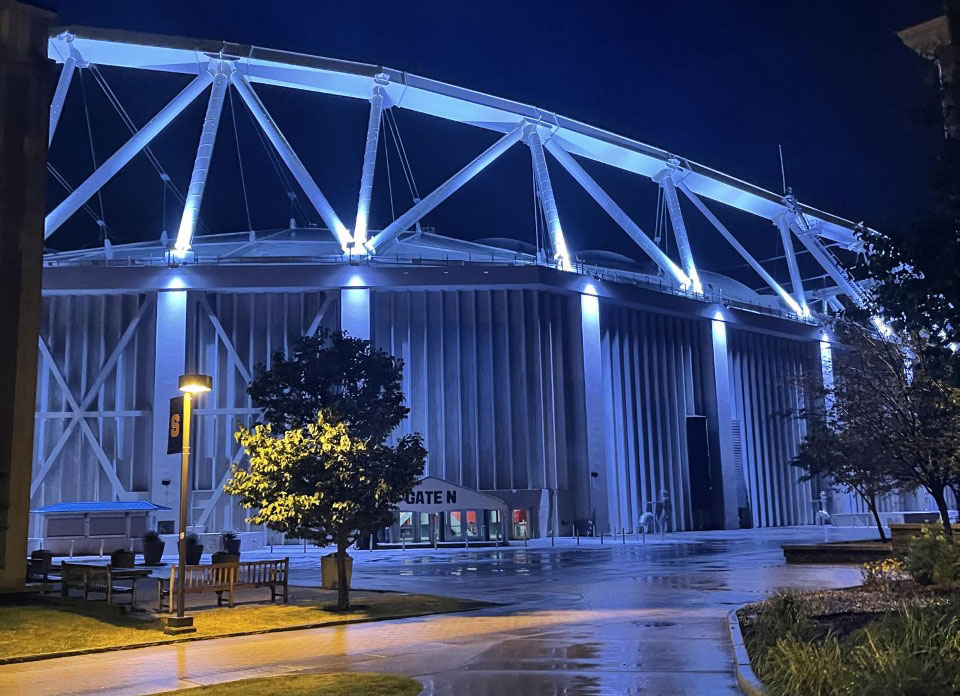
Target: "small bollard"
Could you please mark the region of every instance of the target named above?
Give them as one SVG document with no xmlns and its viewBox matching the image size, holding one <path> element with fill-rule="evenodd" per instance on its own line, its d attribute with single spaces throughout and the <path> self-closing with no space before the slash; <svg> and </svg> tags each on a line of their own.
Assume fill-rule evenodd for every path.
<svg viewBox="0 0 960 696">
<path fill-rule="evenodd" d="M 601 532 L 600 539 L 600 544 L 603 545 L 604 545 L 604 534 L 605 533 Z"/>
<path fill-rule="evenodd" d="M 579 546 L 580 544 L 580 537 L 577 529 L 575 536 L 576 540 L 576 545 Z"/>
<path fill-rule="evenodd" d="M 622 538 L 622 542 L 624 546 L 625 544 L 625 530 L 623 527 L 621 530 Z"/>
<path fill-rule="evenodd" d="M 405 538 L 401 533 L 401 550 L 405 552 Z"/>
<path fill-rule="evenodd" d="M 306 553 L 307 551 L 307 540 L 305 539 L 303 539 L 303 553 Z"/>
</svg>

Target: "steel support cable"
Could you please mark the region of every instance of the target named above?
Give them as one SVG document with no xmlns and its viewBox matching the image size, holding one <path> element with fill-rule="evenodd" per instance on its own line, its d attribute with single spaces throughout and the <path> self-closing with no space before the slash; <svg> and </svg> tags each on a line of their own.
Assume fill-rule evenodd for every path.
<svg viewBox="0 0 960 696">
<path fill-rule="evenodd" d="M 392 138 L 398 154 L 398 160 L 410 191 L 412 199 L 415 205 L 421 200 L 413 176 L 412 170 L 409 165 L 409 161 L 399 133 L 399 129 L 395 117 L 390 108 L 387 121 Z"/>
<path fill-rule="evenodd" d="M 391 110 L 390 117 L 393 123 L 399 148 L 399 152 L 401 159 L 401 163 L 405 170 L 413 196 L 418 202 L 420 199 L 419 191 L 416 184 L 409 158 L 406 151 L 399 128 L 395 113 Z"/>
<path fill-rule="evenodd" d="M 132 134 L 136 134 L 139 130 L 96 65 L 89 66 L 95 79 L 109 101 Z M 171 189 L 182 205 L 185 203 L 185 197 L 171 179 L 162 164 L 149 145 L 145 145 L 142 151 L 157 172 L 160 177 Z"/>
<path fill-rule="evenodd" d="M 386 143 L 385 144 L 384 148 L 387 176 L 388 189 L 390 204 L 391 216 L 391 220 L 397 219 L 396 218 L 394 203 L 394 199 L 392 185 L 392 179 L 390 163 L 390 150 Z M 385 120 L 386 116 L 381 117 Z"/>
<path fill-rule="evenodd" d="M 96 156 L 92 133 L 92 129 L 85 86 L 84 70 L 80 69 L 80 80 L 82 100 L 85 115 L 86 127 L 93 167 L 95 172 L 99 165 Z M 98 204 L 100 210 L 99 217 L 96 221 L 98 226 L 98 232 L 101 236 L 105 236 L 105 215 L 102 197 L 102 191 L 98 188 L 97 192 Z"/>
<path fill-rule="evenodd" d="M 52 163 L 48 161 L 46 165 L 48 171 L 61 186 L 66 190 L 68 194 L 73 192 L 74 188 L 69 183 L 63 175 L 56 169 Z M 96 222 L 100 222 L 100 218 L 88 203 L 84 203 L 82 207 L 87 214 Z"/>
<path fill-rule="evenodd" d="M 241 184 L 244 200 L 245 208 L 249 231 L 253 230 L 244 173 L 236 121 L 233 98 L 233 91 L 228 87 L 229 102 L 230 104 L 231 118 L 235 140 Z"/>
<path fill-rule="evenodd" d="M 130 132 L 134 135 L 139 131 L 136 125 L 103 75 L 95 64 L 91 64 L 90 68 L 95 79 L 108 101 L 114 108 Z M 186 205 L 186 198 L 173 181 L 149 145 L 145 145 L 141 150 L 157 173 L 165 189 L 169 187 L 181 205 Z M 196 224 L 204 231 L 210 231 L 199 217 Z M 167 227 L 164 214 L 163 228 Z"/>
<path fill-rule="evenodd" d="M 263 131 L 256 122 L 252 113 L 248 107 L 246 112 L 252 128 L 256 134 L 282 186 L 287 193 L 291 206 L 291 211 L 296 210 L 300 216 L 308 225 L 311 221 L 305 209 L 300 203 L 294 187 L 283 167 L 278 160 L 279 156 L 269 142 Z"/>
</svg>

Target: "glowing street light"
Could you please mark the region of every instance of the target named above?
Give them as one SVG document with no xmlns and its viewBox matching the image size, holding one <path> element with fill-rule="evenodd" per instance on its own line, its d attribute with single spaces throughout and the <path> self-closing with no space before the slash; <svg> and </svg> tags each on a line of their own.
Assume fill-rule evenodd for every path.
<svg viewBox="0 0 960 696">
<path fill-rule="evenodd" d="M 187 507 L 191 426 L 191 404 L 193 396 L 211 391 L 212 385 L 212 376 L 197 374 L 186 374 L 179 377 L 179 388 L 183 394 L 181 472 L 179 527 L 179 557 L 177 573 L 177 613 L 175 621 L 169 618 L 167 624 L 168 632 L 184 633 L 195 631 L 192 618 L 184 616 L 186 550 Z"/>
</svg>

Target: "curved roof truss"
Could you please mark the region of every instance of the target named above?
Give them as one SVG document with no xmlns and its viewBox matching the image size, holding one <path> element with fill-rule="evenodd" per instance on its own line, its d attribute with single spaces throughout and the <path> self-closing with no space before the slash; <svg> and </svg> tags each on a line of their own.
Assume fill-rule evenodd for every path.
<svg viewBox="0 0 960 696">
<path fill-rule="evenodd" d="M 553 194 L 545 152 L 563 167 L 659 266 L 667 278 L 693 294 L 701 292 L 694 253 L 687 238 L 677 192 L 687 198 L 765 281 L 789 310 L 803 317 L 809 314 L 801 280 L 795 275 L 789 292 L 775 280 L 705 205 L 708 199 L 769 220 L 784 236 L 787 258 L 795 265 L 792 239 L 796 236 L 841 292 L 859 304 L 863 299 L 861 287 L 849 277 L 823 240 L 851 250 L 858 250 L 857 224 L 797 202 L 671 153 L 527 104 L 507 100 L 377 65 L 351 62 L 236 44 L 73 27 L 50 38 L 48 56 L 64 66 L 51 108 L 50 135 L 52 139 L 74 67 L 92 64 L 193 75 L 193 80 L 47 216 L 45 236 L 49 236 L 192 101 L 209 89 L 208 105 L 176 245 L 181 252 L 190 249 L 225 90 L 234 87 L 345 253 L 376 254 L 387 249 L 399 236 L 508 149 L 521 141 L 530 148 L 536 186 L 557 268 L 572 268 Z M 379 232 L 367 238 L 367 222 L 381 113 L 383 108 L 401 108 L 497 132 L 503 135 L 490 147 Z M 371 106 L 356 215 L 352 231 L 340 220 L 254 91 L 258 83 L 367 100 Z M 679 265 L 665 255 L 575 160 L 574 156 L 599 162 L 651 179 L 661 186 L 681 257 Z"/>
</svg>

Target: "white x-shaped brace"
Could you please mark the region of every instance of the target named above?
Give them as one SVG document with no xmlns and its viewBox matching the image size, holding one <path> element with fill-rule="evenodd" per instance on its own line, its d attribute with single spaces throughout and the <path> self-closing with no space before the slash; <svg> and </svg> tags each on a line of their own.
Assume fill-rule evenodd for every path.
<svg viewBox="0 0 960 696">
<path fill-rule="evenodd" d="M 222 343 L 233 361 L 235 368 L 243 379 L 248 383 L 252 380 L 250 371 L 241 359 L 232 340 L 222 325 L 205 296 L 201 296 L 200 307 L 211 323 L 218 338 Z M 231 477 L 232 467 L 240 461 L 244 453 L 243 448 L 239 447 L 234 453 L 230 463 L 210 497 L 203 505 L 202 512 L 196 523 L 200 527 L 207 523 L 224 492 L 224 487 Z M 306 336 L 315 334 L 330 309 L 338 297 L 337 293 L 330 293 L 326 298 L 307 328 Z M 259 412 L 255 409 L 237 408 L 236 415 L 242 415 Z M 203 415 L 205 409 L 196 409 L 197 416 Z"/>
<path fill-rule="evenodd" d="M 69 422 L 33 479 L 31 485 L 31 497 L 35 494 L 54 465 L 60 453 L 78 426 L 88 441 L 101 467 L 111 483 L 114 496 L 121 499 L 129 494 L 117 476 L 114 464 L 105 453 L 96 435 L 85 419 L 89 416 L 96 416 L 98 412 L 87 412 L 90 406 L 96 398 L 101 388 L 115 368 L 121 355 L 135 334 L 140 321 L 154 300 L 148 296 L 140 305 L 118 342 L 81 400 L 78 401 L 43 337 L 38 337 L 38 345 L 44 364 L 61 388 L 73 413 Z"/>
</svg>

